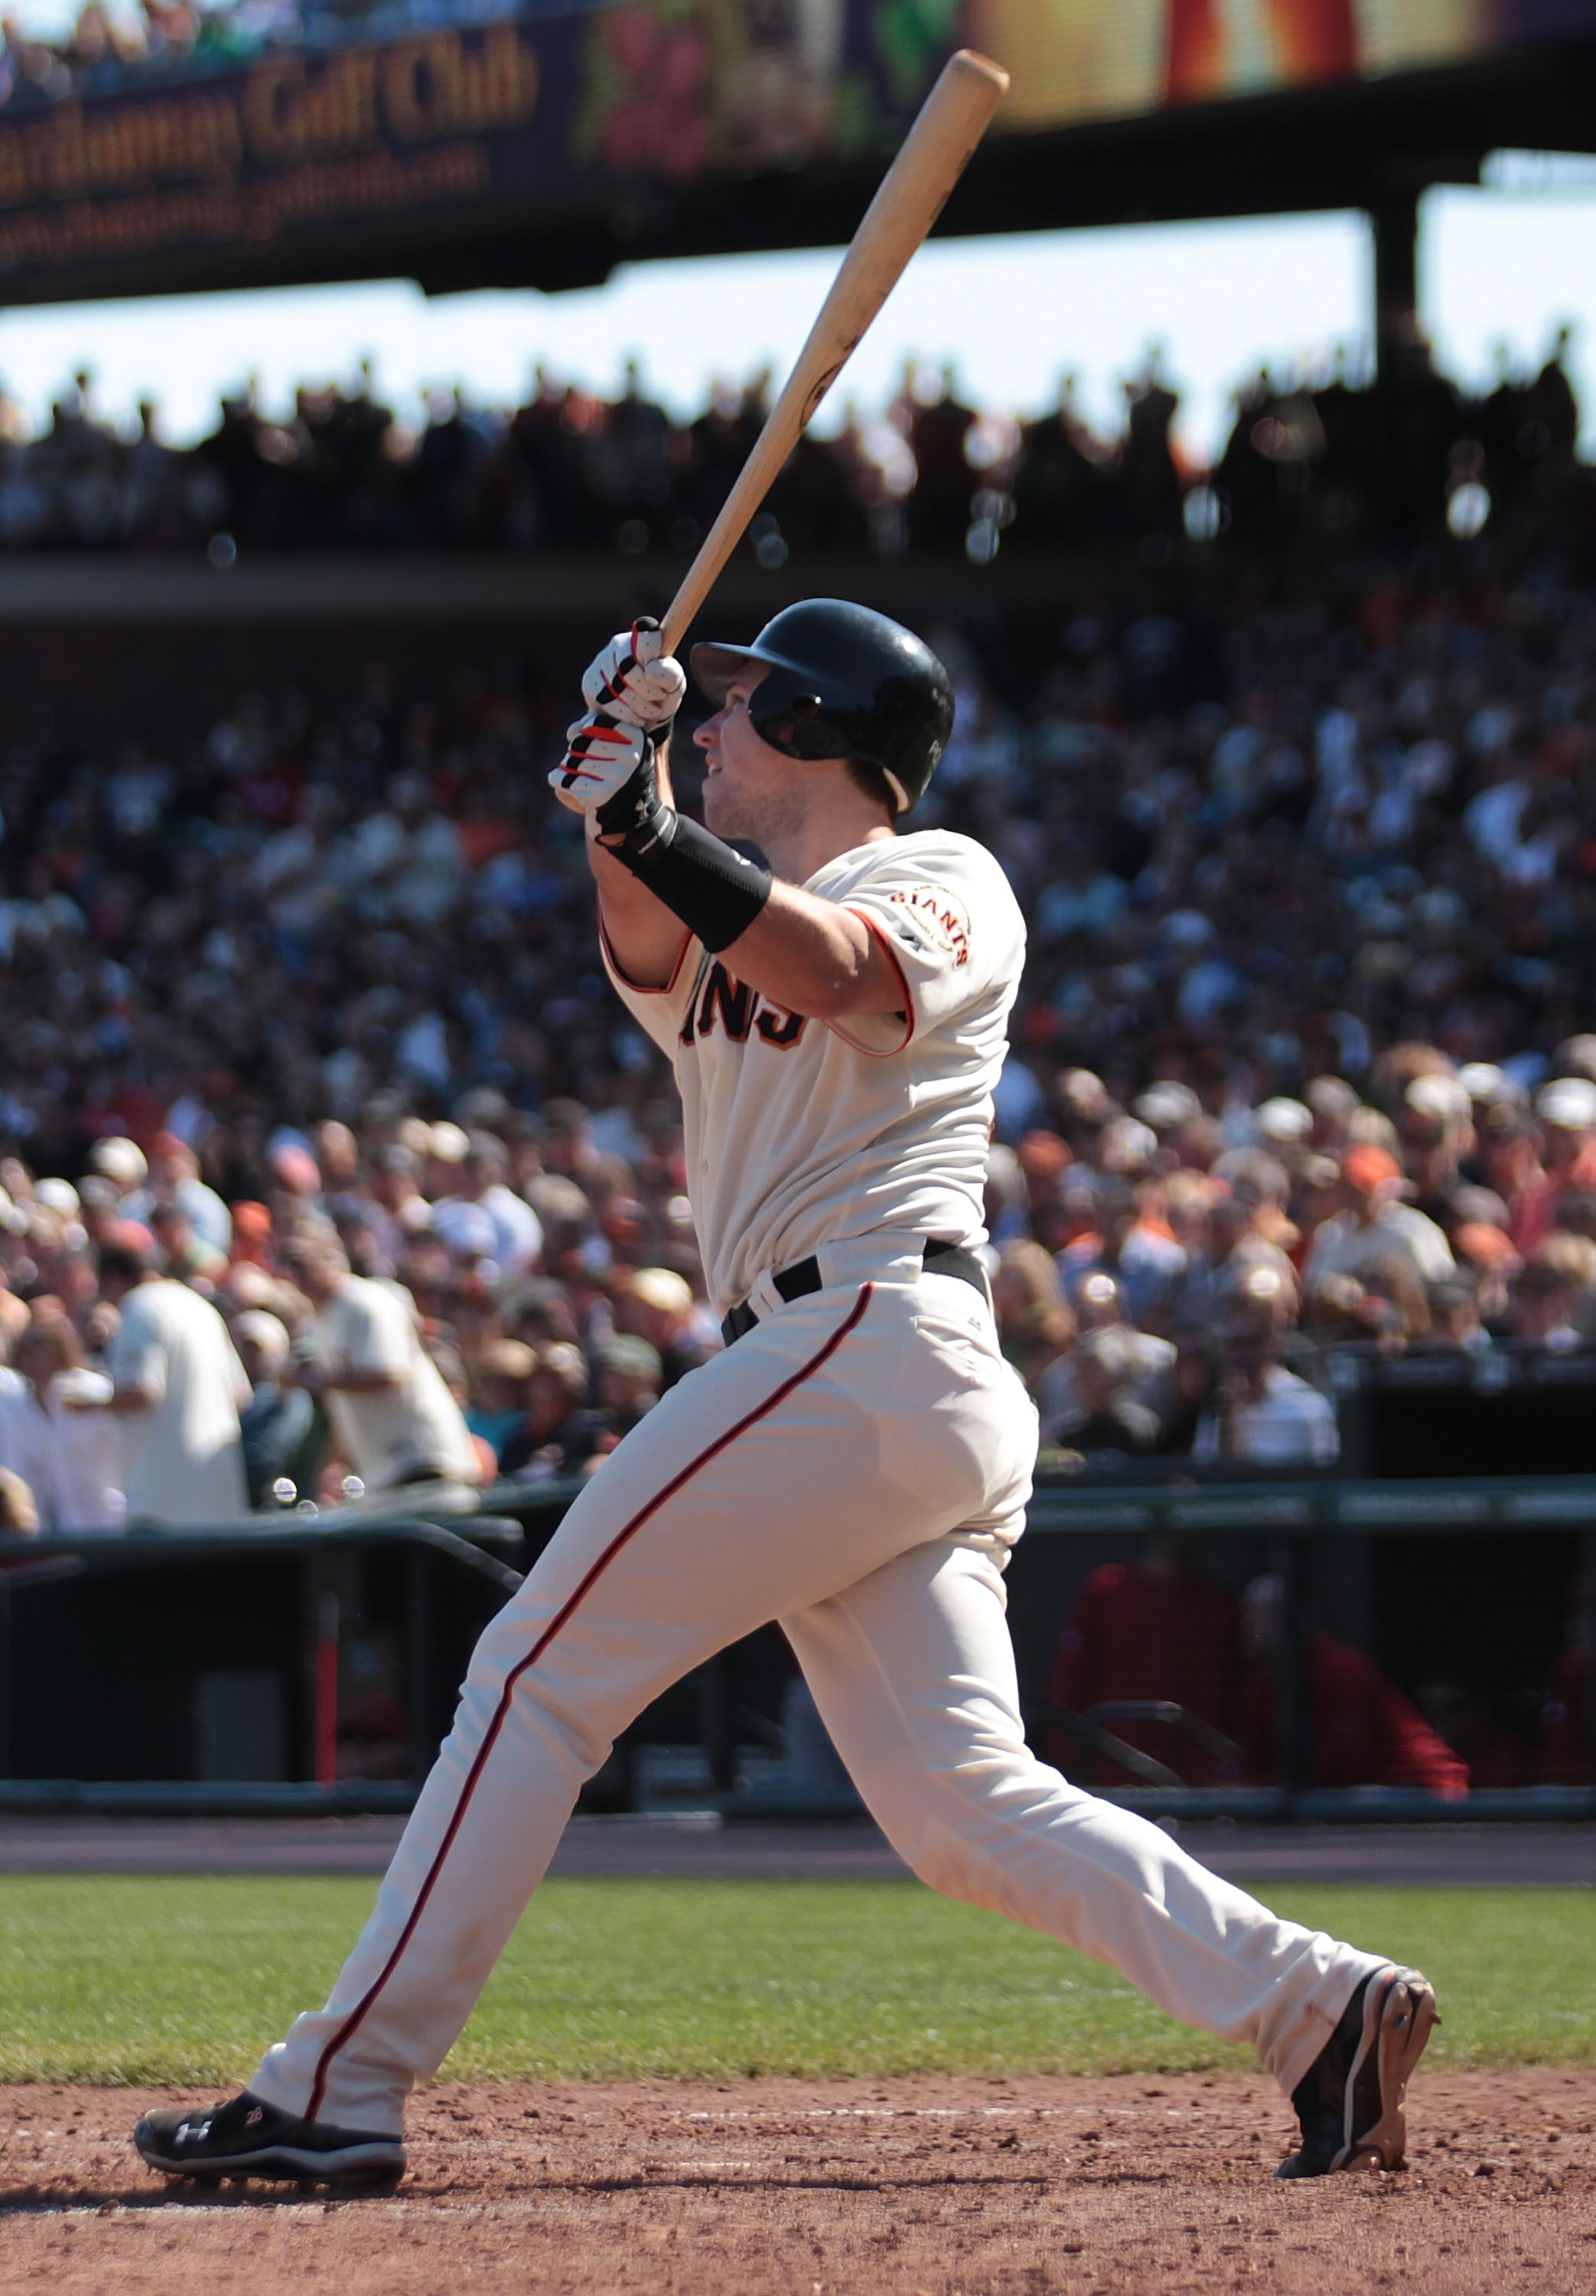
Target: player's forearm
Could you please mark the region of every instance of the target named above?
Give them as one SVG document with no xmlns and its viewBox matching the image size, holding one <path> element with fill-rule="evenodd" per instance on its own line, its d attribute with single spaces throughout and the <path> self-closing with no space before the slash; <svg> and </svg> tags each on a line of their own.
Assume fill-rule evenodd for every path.
<svg viewBox="0 0 1596 2296">
<path fill-rule="evenodd" d="M 644 989 L 665 988 L 675 970 L 686 937 L 683 922 L 599 842 L 589 821 L 588 859 L 598 892 L 601 918 L 610 952 L 626 980 Z"/>
</svg>

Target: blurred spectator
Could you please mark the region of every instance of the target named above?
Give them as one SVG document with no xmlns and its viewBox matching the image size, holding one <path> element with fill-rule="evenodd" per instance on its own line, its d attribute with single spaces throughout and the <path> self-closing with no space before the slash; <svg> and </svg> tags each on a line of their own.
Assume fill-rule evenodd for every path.
<svg viewBox="0 0 1596 2296">
<path fill-rule="evenodd" d="M 151 1142 L 147 1187 L 124 1201 L 123 1216 L 147 1220 L 153 1207 L 166 1202 L 185 1221 L 193 1236 L 225 1266 L 233 1248 L 233 1217 L 223 1199 L 200 1177 L 198 1159 L 191 1146 L 174 1133 L 163 1130 Z"/>
<path fill-rule="evenodd" d="M 128 1520 L 184 1524 L 227 1523 L 244 1514 L 248 1506 L 239 1414 L 250 1398 L 249 1386 L 225 1325 L 215 1308 L 184 1284 L 157 1272 L 151 1248 L 131 1240 L 105 1244 L 100 1254 L 100 1285 L 107 1300 L 120 1309 L 120 1323 L 106 1359 L 113 1388 L 110 1408 L 122 1415 L 124 1489 Z"/>
<path fill-rule="evenodd" d="M 315 1309 L 315 1356 L 300 1368 L 299 1378 L 325 1403 L 341 1457 L 371 1491 L 438 1478 L 475 1484 L 480 1478 L 478 1456 L 458 1406 L 421 1343 L 414 1322 L 394 1288 L 351 1274 L 342 1248 L 331 1236 L 303 1232 L 283 1246 L 282 1261 Z"/>
<path fill-rule="evenodd" d="M 1363 1652 L 1320 1631 L 1309 1639 L 1307 1740 L 1314 1758 L 1311 1784 L 1318 1789 L 1375 1785 L 1419 1789 L 1449 1800 L 1469 1792 L 1469 1768 Z M 1242 1647 L 1248 1662 L 1242 1695 L 1241 1733 L 1248 1777 L 1262 1784 L 1275 1781 L 1275 1660 L 1281 1628 L 1282 1582 L 1275 1576 L 1252 1580 L 1242 1595 Z"/>
<path fill-rule="evenodd" d="M 132 1140 L 118 1136 L 97 1140 L 88 1152 L 89 1169 L 107 1181 L 117 1190 L 116 1217 L 137 1218 L 142 1200 L 140 1194 L 149 1177 L 149 1163 L 142 1149 Z"/>
<path fill-rule="evenodd" d="M 1543 1128 L 1543 1169 L 1524 1181 L 1512 1209 L 1511 1234 L 1519 1252 L 1530 1256 L 1556 1222 L 1560 1203 L 1570 1191 L 1596 1183 L 1596 1083 L 1583 1076 L 1565 1076 L 1546 1086 L 1536 1097 L 1535 1111 Z"/>
<path fill-rule="evenodd" d="M 1134 1564 L 1107 1563 L 1089 1572 L 1059 1646 L 1050 1680 L 1050 1695 L 1058 1705 L 1090 1718 L 1101 1707 L 1131 1702 L 1169 1702 L 1230 1739 L 1238 1734 L 1239 1612 L 1234 1595 L 1195 1570 L 1190 1542 L 1161 1538 Z M 1209 1784 L 1221 1781 L 1227 1763 L 1212 1744 L 1161 1718 L 1104 1716 L 1104 1727 L 1170 1768 L 1186 1784 Z M 1060 1728 L 1053 1740 L 1065 1771 L 1084 1783 L 1130 1783 L 1108 1758 L 1087 1753 Z"/>
<path fill-rule="evenodd" d="M 1192 1447 L 1195 1458 L 1229 1457 L 1265 1464 L 1330 1464 L 1338 1456 L 1339 1441 L 1334 1409 L 1326 1398 L 1281 1362 L 1286 1335 L 1296 1317 L 1295 1294 L 1271 1267 L 1248 1268 L 1224 1305 L 1221 1330 L 1224 1371 L 1215 1403 L 1200 1422 Z"/>
<path fill-rule="evenodd" d="M 506 1185 L 510 1160 L 503 1143 L 489 1134 L 477 1130 L 466 1136 L 454 1190 L 433 1207 L 431 1226 L 454 1250 L 478 1236 L 471 1212 L 485 1215 L 487 1250 L 479 1255 L 492 1259 L 500 1268 L 520 1273 L 536 1265 L 543 1249 L 542 1230 L 535 1210 Z M 434 1127 L 435 1142 L 438 1134 L 459 1128 Z"/>
<path fill-rule="evenodd" d="M 31 1488 L 45 1528 L 52 1531 L 114 1531 L 122 1529 L 126 1514 L 121 1446 L 110 1406 L 113 1390 L 111 1378 L 86 1365 L 79 1335 L 64 1315 L 36 1315 L 16 1344 L 16 1365 L 31 1390 L 21 1409 L 15 1463 Z"/>
<path fill-rule="evenodd" d="M 1330 1274 L 1361 1276 L 1391 1259 L 1405 1259 L 1420 1283 L 1442 1283 L 1455 1275 L 1455 1265 L 1444 1232 L 1424 1214 L 1401 1201 L 1404 1176 L 1396 1157 L 1382 1146 L 1364 1144 L 1349 1147 L 1341 1157 L 1341 1181 L 1346 1207 L 1316 1227 L 1305 1273 L 1310 1287 Z"/>
<path fill-rule="evenodd" d="M 663 1369 L 658 1351 L 646 1341 L 633 1335 L 618 1334 L 606 1341 L 597 1353 L 597 1400 L 607 1423 L 595 1448 L 611 1450 L 626 1434 L 631 1431 L 657 1403 L 664 1384 Z"/>
<path fill-rule="evenodd" d="M 535 1349 L 522 1341 L 508 1339 L 495 1341 L 484 1349 L 479 1358 L 476 1385 L 480 1402 L 463 1410 L 469 1431 L 489 1445 L 497 1469 L 504 1446 L 526 1423 L 528 1391 L 539 1361 Z"/>
<path fill-rule="evenodd" d="M 500 1472 L 505 1476 L 533 1481 L 579 1471 L 593 1453 L 602 1429 L 598 1415 L 584 1410 L 589 1386 L 588 1368 L 578 1347 L 558 1341 L 538 1350 L 529 1381 L 523 1422 L 505 1440 L 500 1453 Z"/>
<path fill-rule="evenodd" d="M 682 1275 L 668 1267 L 648 1267 L 618 1272 L 610 1308 L 615 1331 L 642 1339 L 653 1349 L 659 1361 L 662 1389 L 670 1387 L 720 1344 L 718 1330 L 711 1335 L 702 1325 L 708 1320 L 696 1318 L 692 1285 Z"/>
<path fill-rule="evenodd" d="M 1022 1236 L 1003 1245 L 993 1281 L 994 1303 L 1003 1349 L 1035 1395 L 1043 1372 L 1071 1346 L 1076 1332 L 1076 1318 L 1064 1301 L 1054 1257 L 1039 1243 Z"/>
<path fill-rule="evenodd" d="M 1108 1350 L 1105 1368 L 1114 1382 L 1129 1398 L 1144 1405 L 1174 1358 L 1172 1344 L 1159 1334 L 1138 1331 L 1129 1322 L 1124 1293 L 1114 1276 L 1099 1268 L 1081 1279 L 1076 1293 L 1076 1312 L 1082 1338 L 1104 1330 L 1114 1330 L 1121 1336 Z M 1056 1357 L 1043 1369 L 1038 1380 L 1038 1400 L 1044 1441 L 1069 1443 L 1086 1416 L 1077 1375 L 1078 1345 Z"/>
<path fill-rule="evenodd" d="M 1104 1455 L 1134 1456 L 1152 1451 L 1159 1437 L 1158 1414 L 1132 1391 L 1138 1367 L 1133 1333 L 1121 1324 L 1109 1324 L 1082 1333 L 1069 1358 L 1074 1378 L 1074 1406 L 1052 1423 L 1052 1439 L 1078 1452 L 1088 1461 Z"/>
<path fill-rule="evenodd" d="M 1556 1353 L 1566 1353 L 1589 1345 L 1596 1326 L 1596 1243 L 1585 1236 L 1555 1232 L 1531 1250 L 1512 1293 L 1511 1328 L 1515 1338 Z"/>
<path fill-rule="evenodd" d="M 1159 1426 L 1154 1450 L 1164 1456 L 1189 1456 L 1192 1451 L 1199 1431 L 1215 1405 L 1223 1374 L 1223 1356 L 1218 1334 L 1204 1325 L 1183 1324 L 1171 1333 L 1174 1354 L 1150 1397 Z"/>
<path fill-rule="evenodd" d="M 268 1501 L 280 1480 L 293 1484 L 295 1496 L 307 1492 L 314 1480 L 315 1456 L 315 1407 L 310 1394 L 292 1378 L 291 1334 L 279 1317 L 265 1308 L 249 1308 L 233 1317 L 233 1340 L 253 1393 L 241 1417 L 241 1435 L 250 1505 L 259 1508 Z"/>
</svg>

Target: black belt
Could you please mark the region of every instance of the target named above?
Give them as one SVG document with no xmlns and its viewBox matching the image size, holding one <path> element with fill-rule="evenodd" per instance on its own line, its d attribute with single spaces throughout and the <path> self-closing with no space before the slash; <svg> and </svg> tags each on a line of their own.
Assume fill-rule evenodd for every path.
<svg viewBox="0 0 1596 2296">
<path fill-rule="evenodd" d="M 958 1244 L 929 1239 L 923 1248 L 922 1272 L 953 1276 L 974 1287 L 990 1304 L 990 1292 L 984 1266 L 978 1254 Z M 773 1285 L 784 1301 L 790 1303 L 825 1288 L 817 1258 L 812 1255 L 772 1275 Z M 728 1347 L 755 1327 L 760 1319 L 746 1300 L 728 1313 L 720 1325 L 724 1342 Z"/>
</svg>

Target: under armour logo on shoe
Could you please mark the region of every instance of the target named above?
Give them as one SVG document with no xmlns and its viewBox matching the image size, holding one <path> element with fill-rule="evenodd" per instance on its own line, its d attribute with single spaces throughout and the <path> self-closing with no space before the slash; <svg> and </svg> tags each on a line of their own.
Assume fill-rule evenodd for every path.
<svg viewBox="0 0 1596 2296">
<path fill-rule="evenodd" d="M 244 2126 L 248 2128 L 255 2126 L 264 2119 L 264 2110 L 259 2104 L 251 2108 L 246 2116 Z"/>
</svg>

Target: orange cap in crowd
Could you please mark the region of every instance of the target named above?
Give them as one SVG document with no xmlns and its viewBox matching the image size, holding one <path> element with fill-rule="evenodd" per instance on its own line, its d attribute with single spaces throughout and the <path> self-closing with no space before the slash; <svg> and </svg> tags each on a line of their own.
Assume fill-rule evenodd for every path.
<svg viewBox="0 0 1596 2296">
<path fill-rule="evenodd" d="M 1374 1144 L 1361 1143 L 1347 1150 L 1342 1158 L 1341 1169 L 1344 1179 L 1361 1193 L 1371 1193 L 1383 1185 L 1402 1177 L 1401 1168 L 1395 1157 L 1387 1150 Z"/>
<path fill-rule="evenodd" d="M 1511 1268 L 1520 1265 L 1520 1256 L 1509 1235 L 1500 1229 L 1483 1222 L 1469 1222 L 1459 1227 L 1454 1239 L 1457 1249 L 1465 1258 L 1481 1267 Z"/>
</svg>

